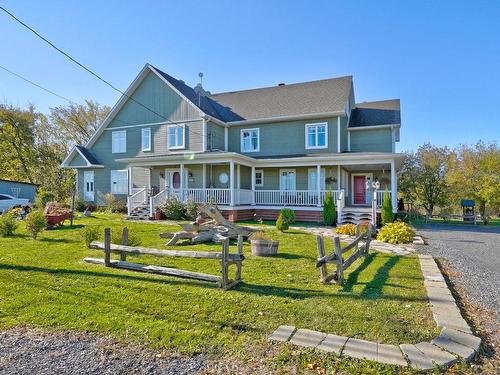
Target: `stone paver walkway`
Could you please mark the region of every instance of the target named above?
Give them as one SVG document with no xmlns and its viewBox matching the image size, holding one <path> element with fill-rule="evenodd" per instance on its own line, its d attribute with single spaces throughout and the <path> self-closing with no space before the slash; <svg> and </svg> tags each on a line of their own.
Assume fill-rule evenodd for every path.
<svg viewBox="0 0 500 375">
<path fill-rule="evenodd" d="M 370 249 L 379 252 L 389 254 L 393 254 L 403 256 L 414 254 L 416 251 L 414 244 L 396 245 L 383 242 L 373 239 L 370 243 Z M 353 240 L 355 236 L 344 235 L 335 233 L 335 228 L 325 227 L 317 226 L 319 227 L 307 227 L 293 226 L 293 229 L 301 230 L 315 235 L 322 235 L 331 237 L 335 236 L 339 237 L 341 241 L 348 242 Z"/>
<path fill-rule="evenodd" d="M 304 347 L 313 348 L 323 351 L 353 358 L 372 360 L 380 363 L 403 366 L 410 366 L 416 369 L 427 370 L 439 367 L 449 366 L 457 361 L 458 356 L 470 361 L 478 351 L 481 344 L 481 338 L 474 336 L 467 322 L 463 319 L 452 295 L 439 269 L 431 255 L 419 255 L 420 265 L 432 312 L 438 327 L 442 328 L 441 334 L 429 342 L 423 342 L 416 344 L 402 344 L 398 346 L 383 344 L 350 337 L 339 336 L 306 329 L 297 329 L 292 326 L 280 326 L 274 333 L 269 336 L 269 340 L 287 342 Z"/>
</svg>

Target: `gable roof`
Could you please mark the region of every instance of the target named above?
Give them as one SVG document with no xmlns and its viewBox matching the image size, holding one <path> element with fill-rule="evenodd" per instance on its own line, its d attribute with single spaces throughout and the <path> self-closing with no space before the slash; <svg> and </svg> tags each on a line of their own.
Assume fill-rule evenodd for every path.
<svg viewBox="0 0 500 375">
<path fill-rule="evenodd" d="M 352 75 L 343 77 L 314 81 L 261 88 L 212 94 L 210 98 L 217 103 L 246 120 L 251 120 L 323 113 L 336 113 L 344 111 L 352 86 Z"/>
<path fill-rule="evenodd" d="M 103 167 L 94 156 L 88 149 L 79 145 L 75 145 L 68 155 L 61 164 L 61 167 L 66 168 L 84 168 L 88 167 L 101 168 Z M 87 165 L 85 166 L 70 166 L 70 164 L 73 159 L 78 153 L 81 156 Z"/>
<path fill-rule="evenodd" d="M 400 125 L 401 121 L 400 112 L 400 99 L 392 99 L 390 100 L 357 103 L 351 114 L 349 125 L 350 128 L 356 128 L 369 126 L 390 125 Z"/>
</svg>

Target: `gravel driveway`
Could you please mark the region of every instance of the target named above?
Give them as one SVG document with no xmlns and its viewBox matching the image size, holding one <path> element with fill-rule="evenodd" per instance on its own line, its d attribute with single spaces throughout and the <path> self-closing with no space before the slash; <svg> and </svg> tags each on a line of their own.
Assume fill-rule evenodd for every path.
<svg viewBox="0 0 500 375">
<path fill-rule="evenodd" d="M 462 274 L 460 282 L 465 288 L 469 296 L 473 301 L 486 308 L 498 313 L 500 309 L 500 227 L 486 227 L 478 225 L 464 226 L 427 225 L 419 227 L 418 231 L 430 246 L 418 246 L 419 252 L 447 259 L 456 270 Z"/>
</svg>

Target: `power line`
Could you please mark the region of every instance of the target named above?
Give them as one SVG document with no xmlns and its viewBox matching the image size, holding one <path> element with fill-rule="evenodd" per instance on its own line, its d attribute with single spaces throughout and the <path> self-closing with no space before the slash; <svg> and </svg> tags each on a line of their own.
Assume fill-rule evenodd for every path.
<svg viewBox="0 0 500 375">
<path fill-rule="evenodd" d="M 4 11 L 7 14 L 17 22 L 37 36 L 39 38 L 63 55 L 95 77 L 104 83 L 130 100 L 144 108 L 154 114 L 172 124 L 176 124 L 168 118 L 158 113 L 154 110 L 148 107 L 142 103 L 136 100 L 112 84 L 68 54 L 28 25 L 22 21 L 9 11 L 2 6 L 0 6 L 0 10 Z M 204 135 L 191 129 L 190 128 L 190 132 L 199 135 L 203 137 Z"/>
<path fill-rule="evenodd" d="M 50 90 L 26 78 L 16 73 L 1 65 L 0 64 L 0 68 L 9 73 L 33 85 L 59 98 L 69 102 L 70 103 L 75 105 L 79 105 L 77 103 L 69 99 Z"/>
<path fill-rule="evenodd" d="M 9 73 L 20 79 L 21 79 L 28 83 L 49 93 L 74 105 L 79 106 L 80 104 L 59 94 L 58 94 L 51 90 L 17 73 L 1 65 L 0 64 L 0 68 Z M 117 119 L 113 120 L 119 122 L 129 125 L 136 125 L 125 121 Z"/>
</svg>

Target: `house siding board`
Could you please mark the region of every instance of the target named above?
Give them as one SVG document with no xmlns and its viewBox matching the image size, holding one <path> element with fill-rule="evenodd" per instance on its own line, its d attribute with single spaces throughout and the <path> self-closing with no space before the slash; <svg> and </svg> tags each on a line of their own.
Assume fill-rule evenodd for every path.
<svg viewBox="0 0 500 375">
<path fill-rule="evenodd" d="M 172 89 L 160 78 L 155 74 L 150 72 L 144 79 L 131 96 L 132 100 L 127 100 L 108 127 L 122 127 L 131 124 L 155 123 L 164 121 L 168 119 L 171 121 L 181 121 L 200 118 L 200 111 L 192 105 L 186 101 Z M 144 104 L 142 106 L 138 103 Z"/>
<path fill-rule="evenodd" d="M 231 126 L 229 129 L 229 151 L 238 152 L 251 157 L 285 155 L 310 154 L 335 153 L 338 151 L 337 139 L 338 135 L 337 124 L 337 117 L 332 118 L 296 121 L 273 123 L 259 124 L 240 126 Z M 306 149 L 305 140 L 305 124 L 320 123 L 322 122 L 328 122 L 328 147 L 323 149 Z M 258 127 L 260 135 L 260 152 L 242 153 L 240 147 L 240 131 L 243 129 L 253 129 Z"/>
<path fill-rule="evenodd" d="M 341 117 L 340 118 L 340 132 L 341 152 L 344 152 L 348 151 L 348 134 L 347 130 L 348 124 L 348 118 L 344 116 L 343 116 Z"/>
<path fill-rule="evenodd" d="M 243 189 L 251 189 L 251 168 L 246 166 L 240 166 L 240 188 Z"/>
<path fill-rule="evenodd" d="M 280 188 L 279 173 L 280 169 L 295 169 L 296 173 L 296 190 L 309 190 L 308 181 L 308 177 L 309 169 L 315 169 L 317 166 L 310 166 L 312 167 L 268 168 L 258 168 L 263 170 L 264 174 L 264 186 L 256 186 L 256 190 L 279 190 Z M 337 166 L 324 166 L 325 172 L 325 179 L 329 177 L 337 178 Z M 335 183 L 326 185 L 325 186 L 327 190 L 334 190 L 338 189 L 338 185 L 336 181 Z"/>
<path fill-rule="evenodd" d="M 28 199 L 33 202 L 35 198 L 37 187 L 36 185 L 25 184 L 12 181 L 5 181 L 1 180 L 0 183 L 0 194 L 6 194 L 19 197 L 17 198 Z M 19 193 L 17 196 L 17 191 Z"/>
<path fill-rule="evenodd" d="M 134 188 L 138 188 L 149 187 L 149 169 L 147 168 L 137 167 L 133 167 L 132 170 L 132 187 Z"/>
<path fill-rule="evenodd" d="M 208 122 L 207 125 L 207 133 L 210 134 L 211 138 L 211 150 L 224 150 L 225 146 L 225 131 L 223 126 L 216 124 L 212 122 Z M 210 150 L 210 142 L 207 142 L 207 146 Z"/>
<path fill-rule="evenodd" d="M 391 129 L 387 128 L 382 129 L 374 129 L 366 130 L 352 131 L 350 136 L 351 140 L 351 152 L 392 152 L 392 136 Z"/>
</svg>

